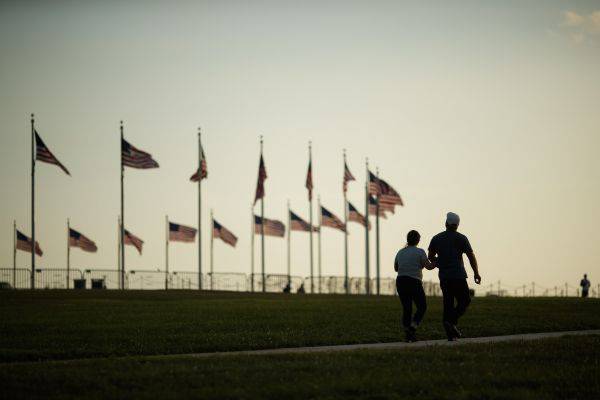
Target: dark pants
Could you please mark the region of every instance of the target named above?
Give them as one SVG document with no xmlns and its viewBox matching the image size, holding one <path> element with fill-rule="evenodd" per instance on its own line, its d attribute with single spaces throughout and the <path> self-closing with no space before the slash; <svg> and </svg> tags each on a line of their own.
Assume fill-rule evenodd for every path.
<svg viewBox="0 0 600 400">
<path fill-rule="evenodd" d="M 456 325 L 459 319 L 465 312 L 471 301 L 468 285 L 466 279 L 447 279 L 440 282 L 441 289 L 443 294 L 443 321 Z"/>
<path fill-rule="evenodd" d="M 426 299 L 421 280 L 405 276 L 398 276 L 396 282 L 397 291 L 403 307 L 403 312 L 402 323 L 405 328 L 409 328 L 412 322 L 419 324 L 422 320 L 426 311 Z M 412 313 L 412 305 L 414 301 L 417 309 L 413 317 Z"/>
</svg>

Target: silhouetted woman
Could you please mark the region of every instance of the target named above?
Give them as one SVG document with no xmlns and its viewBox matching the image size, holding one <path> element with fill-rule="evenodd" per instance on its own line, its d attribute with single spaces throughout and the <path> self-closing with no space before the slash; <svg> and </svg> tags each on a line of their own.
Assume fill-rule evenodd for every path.
<svg viewBox="0 0 600 400">
<path fill-rule="evenodd" d="M 422 283 L 422 269 L 425 268 L 429 270 L 436 268 L 429 260 L 424 250 L 417 247 L 420 240 L 420 235 L 416 230 L 411 230 L 407 235 L 407 245 L 398 252 L 395 258 L 394 267 L 398 274 L 396 282 L 397 291 L 401 301 L 403 309 L 402 323 L 405 330 L 407 343 L 416 341 L 416 330 L 423 318 L 426 310 L 426 299 Z M 414 302 L 416 306 L 416 313 L 412 316 L 412 306 Z"/>
</svg>

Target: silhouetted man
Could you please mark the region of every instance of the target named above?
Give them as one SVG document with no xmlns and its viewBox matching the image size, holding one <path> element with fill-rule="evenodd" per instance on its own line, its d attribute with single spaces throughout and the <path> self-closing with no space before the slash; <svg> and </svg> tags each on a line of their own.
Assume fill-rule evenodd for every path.
<svg viewBox="0 0 600 400">
<path fill-rule="evenodd" d="M 589 291 L 590 285 L 591 287 L 591 283 L 587 278 L 587 274 L 584 274 L 584 276 L 580 283 L 580 285 L 582 288 L 582 298 L 584 298 L 588 297 Z"/>
<path fill-rule="evenodd" d="M 439 233 L 432 238 L 428 250 L 428 257 L 431 262 L 437 265 L 439 272 L 440 285 L 443 293 L 443 324 L 449 341 L 455 340 L 462 335 L 457 327 L 459 317 L 463 315 L 471 301 L 462 254 L 466 254 L 473 270 L 475 283 L 480 285 L 481 279 L 478 270 L 477 261 L 467 237 L 457 231 L 460 219 L 456 213 L 448 212 L 446 220 L 446 231 Z"/>
</svg>

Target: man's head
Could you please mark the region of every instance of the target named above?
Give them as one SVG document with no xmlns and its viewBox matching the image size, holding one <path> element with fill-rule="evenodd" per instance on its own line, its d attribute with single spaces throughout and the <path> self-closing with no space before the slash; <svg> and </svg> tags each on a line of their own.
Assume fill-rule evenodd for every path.
<svg viewBox="0 0 600 400">
<path fill-rule="evenodd" d="M 587 279 L 587 274 L 584 274 L 584 279 Z"/>
<path fill-rule="evenodd" d="M 446 221 L 446 228 L 449 230 L 456 231 L 460 222 L 460 218 L 457 214 L 452 212 L 448 212 L 447 214 Z"/>
<path fill-rule="evenodd" d="M 416 230 L 412 230 L 408 232 L 407 237 L 407 245 L 410 246 L 415 246 L 419 243 L 420 239 L 420 235 Z"/>
</svg>

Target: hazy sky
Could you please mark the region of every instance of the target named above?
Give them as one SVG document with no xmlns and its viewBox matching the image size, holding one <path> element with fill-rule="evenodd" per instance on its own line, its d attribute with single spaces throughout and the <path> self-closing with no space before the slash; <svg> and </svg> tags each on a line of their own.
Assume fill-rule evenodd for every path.
<svg viewBox="0 0 600 400">
<path fill-rule="evenodd" d="M 55 155 L 71 170 L 72 178 L 53 165 L 37 164 L 37 237 L 45 253 L 38 265 L 62 268 L 66 261 L 66 220 L 99 245 L 96 255 L 72 250 L 72 267 L 114 267 L 117 260 L 117 217 L 119 213 L 119 120 L 125 120 L 125 136 L 132 144 L 153 154 L 160 164 L 160 170 L 126 170 L 126 226 L 146 241 L 143 256 L 127 246 L 127 268 L 164 268 L 164 214 L 176 222 L 196 226 L 197 188 L 187 180 L 197 164 L 196 127 L 202 126 L 210 179 L 203 182 L 205 222 L 212 207 L 216 218 L 239 237 L 237 249 L 215 242 L 215 271 L 249 272 L 250 210 L 256 183 L 260 133 L 265 137 L 264 154 L 267 170 L 265 216 L 286 221 L 286 200 L 290 199 L 294 212 L 309 218 L 305 181 L 308 141 L 312 139 L 315 189 L 328 209 L 342 217 L 342 148 L 348 149 L 348 164 L 359 181 L 350 184 L 348 199 L 364 212 L 365 156 L 402 195 L 407 205 L 381 224 L 382 275 L 393 276 L 392 260 L 410 228 L 420 230 L 426 248 L 432 235 L 442 230 L 446 211 L 455 211 L 462 217 L 461 231 L 468 235 L 478 257 L 484 285 L 500 280 L 512 286 L 535 281 L 544 288 L 569 281 L 574 286 L 585 271 L 595 285 L 600 279 L 599 183 L 600 179 L 600 4 L 592 1 L 539 1 L 521 2 L 349 2 L 220 1 L 210 2 L 154 2 L 0 1 L 0 179 L 3 197 L 0 212 L 0 263 L 12 268 L 12 220 L 29 236 L 30 152 L 29 113 L 35 112 L 38 131 Z M 343 274 L 343 234 L 326 227 L 323 232 L 323 275 Z M 359 224 L 350 225 L 350 271 L 353 276 L 364 274 L 364 231 Z M 177 243 L 170 246 L 171 270 L 194 271 L 197 263 L 197 246 Z M 308 233 L 292 233 L 292 274 L 308 275 Z M 267 237 L 267 273 L 286 272 L 286 240 Z M 202 227 L 207 268 L 209 223 Z M 19 252 L 17 266 L 28 267 L 30 254 Z M 425 279 L 437 279 L 436 272 L 426 272 Z"/>
</svg>

